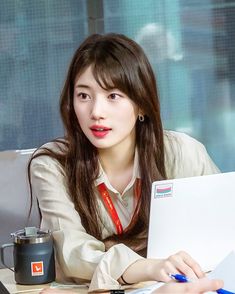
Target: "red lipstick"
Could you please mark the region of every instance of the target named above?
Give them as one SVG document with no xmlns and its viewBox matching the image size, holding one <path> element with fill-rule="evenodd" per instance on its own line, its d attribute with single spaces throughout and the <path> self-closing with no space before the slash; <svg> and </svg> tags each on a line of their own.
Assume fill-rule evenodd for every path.
<svg viewBox="0 0 235 294">
<path fill-rule="evenodd" d="M 94 125 L 90 127 L 91 130 L 94 136 L 98 138 L 102 138 L 106 136 L 109 132 L 112 129 L 101 125 Z"/>
</svg>

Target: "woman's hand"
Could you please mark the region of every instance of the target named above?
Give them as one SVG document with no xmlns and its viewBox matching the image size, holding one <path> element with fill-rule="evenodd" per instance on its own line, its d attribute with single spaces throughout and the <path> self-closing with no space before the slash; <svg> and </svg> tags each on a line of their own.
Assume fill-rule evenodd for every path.
<svg viewBox="0 0 235 294">
<path fill-rule="evenodd" d="M 176 293 L 185 294 L 199 294 L 210 291 L 215 291 L 223 287 L 223 281 L 219 280 L 218 280 L 201 279 L 194 282 L 186 283 L 175 283 L 173 282 L 167 283 L 163 286 L 153 292 L 153 294 L 169 294 L 173 293 L 178 294 Z"/>
<path fill-rule="evenodd" d="M 154 261 L 152 267 L 153 265 L 152 271 L 156 273 L 156 278 L 155 280 L 166 282 L 170 281 L 171 279 L 169 276 L 170 273 L 179 273 L 183 274 L 192 279 L 195 279 L 204 277 L 204 273 L 199 265 L 190 255 L 183 251 L 182 251 L 170 256 L 166 259 L 160 260 L 156 266 L 157 268 L 154 269 Z"/>
<path fill-rule="evenodd" d="M 169 274 L 181 273 L 192 279 L 204 278 L 204 274 L 197 262 L 189 255 L 185 251 L 181 251 L 173 255 L 172 255 L 166 259 L 142 259 L 138 260 L 134 263 L 128 267 L 122 275 L 123 279 L 128 283 L 136 283 L 144 281 L 157 281 L 168 282 L 172 279 L 169 276 Z M 119 279 L 119 282 L 122 283 L 122 279 Z"/>
</svg>

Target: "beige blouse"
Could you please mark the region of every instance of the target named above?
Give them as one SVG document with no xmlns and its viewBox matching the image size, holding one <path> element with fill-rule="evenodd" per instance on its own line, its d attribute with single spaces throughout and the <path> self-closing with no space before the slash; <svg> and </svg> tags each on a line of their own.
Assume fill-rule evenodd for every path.
<svg viewBox="0 0 235 294">
<path fill-rule="evenodd" d="M 73 204 L 68 193 L 62 167 L 57 161 L 47 156 L 41 156 L 32 160 L 31 175 L 33 195 L 37 197 L 42 215 L 41 229 L 52 229 L 55 243 L 57 262 L 57 275 L 60 280 L 74 281 L 78 283 L 84 281 L 90 281 L 89 291 L 93 291 L 103 289 L 119 289 L 121 286 L 117 281 L 127 267 L 142 257 L 123 244 L 119 244 L 111 247 L 106 253 L 104 243 L 87 234 L 85 228 L 82 226 L 80 217 Z M 164 131 L 164 137 L 166 169 L 168 178 L 179 178 L 218 173 L 219 171 L 208 155 L 203 145 L 194 139 L 184 134 L 170 131 Z M 138 155 L 136 151 L 134 162 L 134 170 L 132 179 L 125 189 L 122 195 L 112 187 L 100 164 L 100 175 L 96 182 L 96 186 L 103 182 L 107 187 L 124 229 L 127 227 L 131 219 L 136 204 L 133 195 L 133 191 L 135 180 L 139 177 L 138 160 Z M 105 238 L 116 233 L 116 229 L 99 196 L 97 190 L 98 203 L 102 218 L 102 222 L 105 226 L 102 232 L 102 237 Z M 46 147 L 56 148 L 55 143 L 48 143 Z"/>
</svg>

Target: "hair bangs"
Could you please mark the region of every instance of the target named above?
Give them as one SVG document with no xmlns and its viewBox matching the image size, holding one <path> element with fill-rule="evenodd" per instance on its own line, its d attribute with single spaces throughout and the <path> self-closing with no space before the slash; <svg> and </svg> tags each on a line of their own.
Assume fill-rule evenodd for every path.
<svg viewBox="0 0 235 294">
<path fill-rule="evenodd" d="M 124 71 L 123 68 L 119 62 L 115 60 L 110 60 L 110 58 L 108 58 L 107 62 L 106 60 L 99 62 L 95 62 L 92 69 L 93 73 L 95 79 L 99 85 L 101 87 L 105 90 L 118 89 L 123 92 L 127 94 L 128 94 L 127 79 Z"/>
</svg>

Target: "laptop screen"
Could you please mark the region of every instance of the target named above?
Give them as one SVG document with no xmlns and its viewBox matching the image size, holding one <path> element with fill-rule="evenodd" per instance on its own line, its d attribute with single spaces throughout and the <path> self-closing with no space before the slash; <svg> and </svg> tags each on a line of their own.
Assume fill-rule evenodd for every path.
<svg viewBox="0 0 235 294">
<path fill-rule="evenodd" d="M 147 257 L 152 258 L 165 258 L 181 250 L 183 250 L 190 254 L 201 266 L 206 271 L 213 269 L 230 251 L 235 249 L 235 172 L 225 173 L 187 178 L 159 181 L 152 184 L 150 216 Z"/>
</svg>

